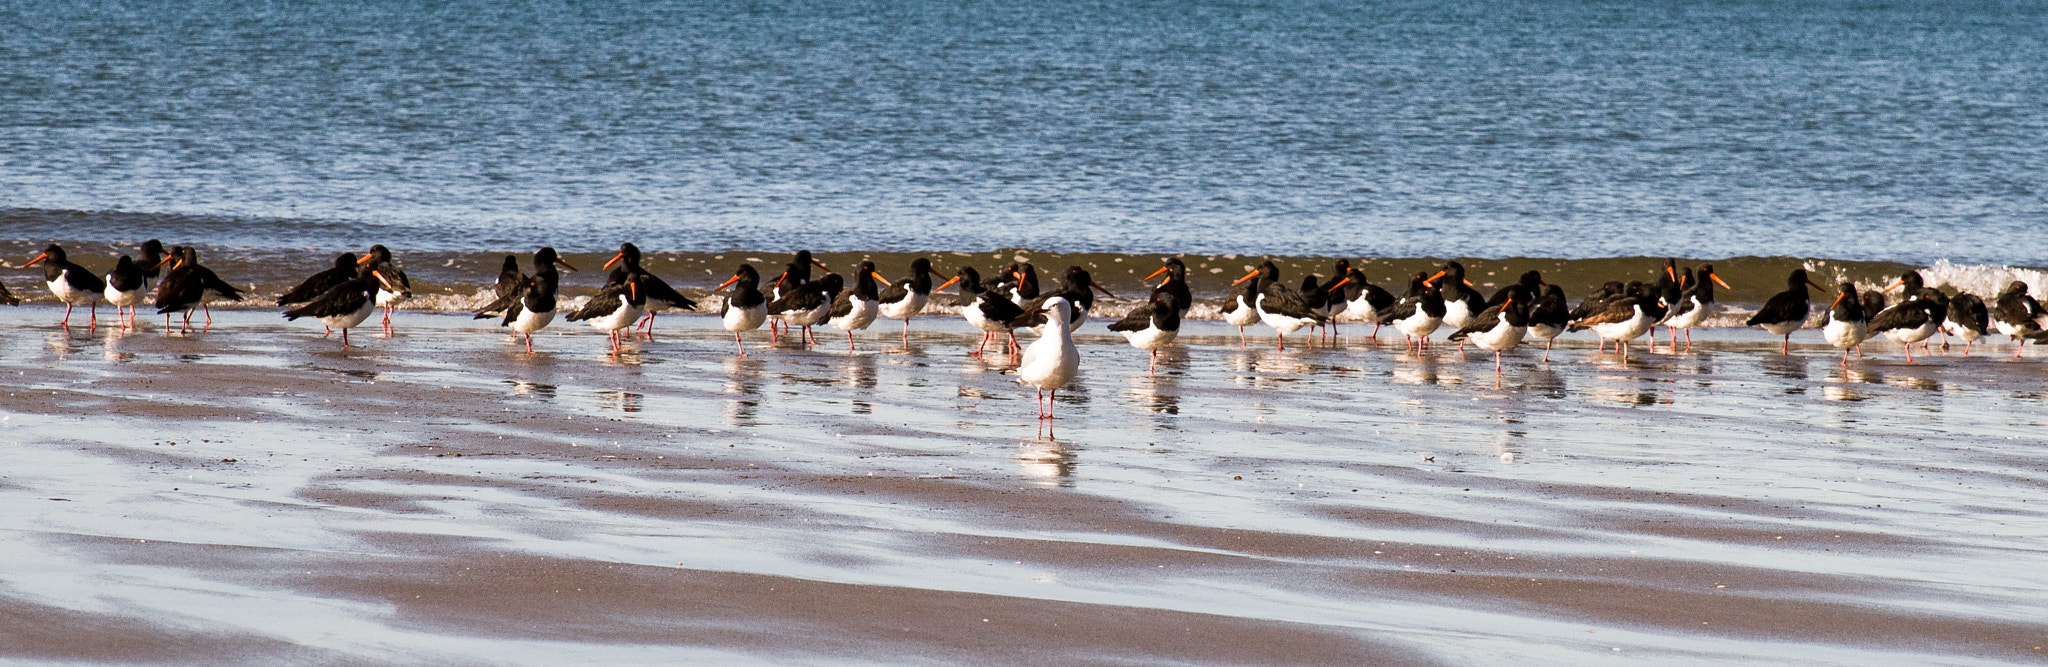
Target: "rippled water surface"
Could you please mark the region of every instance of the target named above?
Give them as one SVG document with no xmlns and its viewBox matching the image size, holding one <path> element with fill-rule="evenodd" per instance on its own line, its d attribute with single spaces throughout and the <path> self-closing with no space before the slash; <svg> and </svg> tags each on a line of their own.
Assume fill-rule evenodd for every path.
<svg viewBox="0 0 2048 667">
<path fill-rule="evenodd" d="M 1792 255 L 1871 260 L 2048 263 L 2042 183 L 2048 116 L 2044 9 L 2029 3 L 1470 3 L 662 3 L 266 3 L 215 1 L 169 7 L 113 2 L 10 3 L 1 7 L 0 210 L 138 211 L 142 218 L 9 217 L 17 236 L 130 239 L 174 213 L 207 242 L 280 247 L 346 243 L 374 231 L 414 249 L 458 250 L 540 242 L 595 249 L 627 236 L 659 249 L 975 250 L 1017 246 L 1063 251 L 1586 257 Z"/>
</svg>

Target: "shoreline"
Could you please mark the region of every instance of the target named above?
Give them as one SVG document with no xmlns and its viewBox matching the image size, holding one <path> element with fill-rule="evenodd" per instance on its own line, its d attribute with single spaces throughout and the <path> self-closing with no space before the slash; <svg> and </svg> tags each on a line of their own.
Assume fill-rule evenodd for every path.
<svg viewBox="0 0 2048 667">
<path fill-rule="evenodd" d="M 1489 359 L 1415 358 L 1386 347 L 1240 349 L 1224 326 L 1200 323 L 1152 377 L 1141 353 L 1103 336 L 1084 337 L 1080 384 L 1062 395 L 1055 437 L 1033 432 L 1025 387 L 961 353 L 977 338 L 962 324 L 919 323 L 910 348 L 872 333 L 861 350 L 769 348 L 735 359 L 711 317 L 666 318 L 657 342 L 612 359 L 594 331 L 550 336 L 532 358 L 461 316 L 404 314 L 396 337 L 342 353 L 311 328 L 230 310 L 208 335 L 67 338 L 45 324 L 0 321 L 0 496 L 12 563 L 0 582 L 12 619 L 64 619 L 0 626 L 0 656 L 56 661 L 165 655 L 180 661 L 650 660 L 976 662 L 1468 663 L 1505 655 L 1568 663 L 1609 655 L 1706 663 L 1771 661 L 1845 665 L 1898 660 L 1997 665 L 2038 660 L 2040 573 L 2003 567 L 2048 539 L 2039 483 L 2044 364 L 1983 355 L 1908 365 L 1887 358 L 1843 370 L 1811 344 L 1782 359 L 1764 336 L 1715 332 L 1691 355 L 1646 355 L 1619 365 L 1572 344 L 1546 367 L 1525 349 L 1495 390 Z"/>
</svg>

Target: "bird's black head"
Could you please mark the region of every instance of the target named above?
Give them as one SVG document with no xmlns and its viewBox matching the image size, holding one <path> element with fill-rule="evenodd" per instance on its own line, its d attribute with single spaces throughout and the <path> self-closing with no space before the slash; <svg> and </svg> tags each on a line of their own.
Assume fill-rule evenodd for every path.
<svg viewBox="0 0 2048 667">
<path fill-rule="evenodd" d="M 835 295 L 844 288 L 844 278 L 836 273 L 829 273 L 817 281 L 824 293 Z"/>
<path fill-rule="evenodd" d="M 358 256 L 351 252 L 343 252 L 336 256 L 334 263 L 334 268 L 339 269 L 353 269 L 357 264 L 359 259 Z M 514 258 L 507 256 L 508 264 Z"/>
<path fill-rule="evenodd" d="M 32 266 L 45 261 L 53 263 L 62 263 L 67 261 L 67 256 L 64 250 L 56 244 L 50 244 L 45 247 L 39 255 L 29 260 L 24 264 L 24 268 Z"/>
<path fill-rule="evenodd" d="M 570 271 L 577 271 L 577 269 L 562 259 L 553 247 L 542 247 L 533 254 L 533 261 L 536 272 L 541 272 L 552 266 L 557 266 Z"/>
<path fill-rule="evenodd" d="M 2024 295 L 2029 293 L 2029 287 L 2026 282 L 2015 280 L 2008 284 L 2007 291 L 2019 294 Z"/>
</svg>

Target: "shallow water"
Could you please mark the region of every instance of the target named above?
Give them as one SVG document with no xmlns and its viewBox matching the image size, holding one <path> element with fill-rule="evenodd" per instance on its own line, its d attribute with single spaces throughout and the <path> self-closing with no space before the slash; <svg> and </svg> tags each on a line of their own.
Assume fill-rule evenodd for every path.
<svg viewBox="0 0 2048 667">
<path fill-rule="evenodd" d="M 593 331 L 551 328 L 529 358 L 491 328 L 454 316 L 400 313 L 400 335 L 343 354 L 313 326 L 277 324 L 267 313 L 221 312 L 213 332 L 189 336 L 55 331 L 56 309 L 25 306 L 0 323 L 0 529 L 10 534 L 0 588 L 12 616 L 58 618 L 92 642 L 8 622 L 0 634 L 23 657 L 128 656 L 156 645 L 230 647 L 245 660 L 423 660 L 489 654 L 536 663 L 582 660 L 834 661 L 857 642 L 864 660 L 1022 662 L 1170 661 L 1467 663 L 1510 654 L 1546 663 L 1581 663 L 1598 656 L 1705 663 L 2029 662 L 2038 659 L 2044 577 L 2035 568 L 2048 527 L 2041 482 L 2044 361 L 1996 347 L 1907 365 L 1885 344 L 1848 369 L 1813 344 L 1785 358 L 1759 333 L 1705 331 L 1692 354 L 1643 354 L 1623 365 L 1567 340 L 1549 365 L 1520 350 L 1498 382 L 1483 354 L 1408 356 L 1392 341 L 1277 352 L 1217 324 L 1196 323 L 1151 376 L 1140 353 L 1091 327 L 1081 338 L 1083 378 L 1059 399 L 1053 435 L 1031 420 L 1030 395 L 991 364 L 963 356 L 976 336 L 952 318 L 920 319 L 908 349 L 885 322 L 850 355 L 829 335 L 817 351 L 759 345 L 740 359 L 710 317 L 663 317 L 660 337 L 613 358 Z"/>
</svg>

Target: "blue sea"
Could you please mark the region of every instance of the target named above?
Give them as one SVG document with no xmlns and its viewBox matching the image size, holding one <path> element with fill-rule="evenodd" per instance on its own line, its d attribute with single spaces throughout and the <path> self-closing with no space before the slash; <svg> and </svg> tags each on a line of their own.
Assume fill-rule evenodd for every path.
<svg viewBox="0 0 2048 667">
<path fill-rule="evenodd" d="M 1590 258 L 1775 256 L 2048 265 L 2048 2 L 1990 2 L 666 2 L 6 2 L 0 12 L 0 221 L 12 241 L 116 241 L 150 237 L 252 248 L 355 247 L 374 240 L 414 250 L 599 249 L 630 239 L 655 250 L 980 251 L 1003 247 L 1065 252 Z"/>
</svg>

